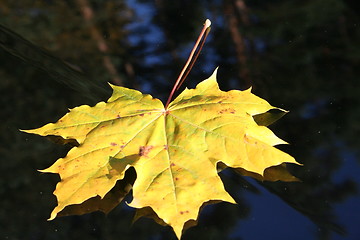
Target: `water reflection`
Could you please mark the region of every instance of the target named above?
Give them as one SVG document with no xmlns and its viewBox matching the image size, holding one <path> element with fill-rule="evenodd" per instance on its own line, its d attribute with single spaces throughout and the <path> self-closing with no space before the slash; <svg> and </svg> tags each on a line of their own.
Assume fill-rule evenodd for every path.
<svg viewBox="0 0 360 240">
<path fill-rule="evenodd" d="M 188 47 L 204 20 L 198 16 L 209 15 L 213 17 L 213 32 L 190 76 L 188 87 L 206 77 L 217 65 L 221 65 L 219 70 L 220 84 L 223 89 L 246 87 L 242 78 L 238 80 L 238 70 L 246 67 L 250 75 L 255 93 L 267 99 L 273 104 L 291 111 L 271 128 L 292 145 L 281 147 L 305 166 L 293 166 L 291 172 L 302 182 L 258 182 L 229 171 L 223 172 L 221 176 L 228 190 L 237 201 L 238 206 L 224 203 L 206 207 L 200 217 L 199 226 L 189 229 L 183 239 L 255 239 L 264 235 L 256 229 L 267 229 L 268 238 L 287 239 L 292 236 L 309 237 L 316 239 L 342 239 L 341 234 L 348 232 L 347 239 L 356 239 L 358 231 L 354 223 L 359 214 L 357 189 L 359 181 L 358 149 L 359 141 L 356 135 L 359 129 L 360 113 L 358 109 L 359 70 L 357 56 L 359 35 L 358 18 L 345 3 L 335 1 L 331 4 L 320 1 L 305 3 L 287 3 L 280 1 L 270 6 L 264 1 L 251 2 L 247 6 L 250 22 L 245 24 L 237 17 L 239 28 L 231 31 L 227 22 L 231 13 L 221 10 L 224 3 L 220 1 L 211 1 L 209 5 L 196 1 L 169 5 L 162 1 L 145 6 L 151 9 L 145 16 L 135 15 L 142 7 L 135 1 L 128 1 L 127 7 L 119 8 L 114 1 L 90 2 L 98 19 L 95 25 L 103 31 L 114 48 L 110 53 L 122 58 L 112 58 L 119 71 L 123 70 L 126 86 L 146 88 L 155 96 L 166 96 L 172 81 L 178 73 Z M 65 18 L 58 17 L 67 9 L 77 8 L 63 3 L 49 3 L 45 1 L 30 9 L 40 9 L 37 15 L 17 15 L 12 13 L 20 10 L 27 13 L 31 4 L 24 1 L 24 6 L 18 6 L 10 1 L 4 1 L 0 6 L 2 17 L 0 31 L 0 89 L 2 98 L 0 150 L 2 163 L 1 172 L 1 186 L 2 208 L 0 215 L 2 237 L 13 239 L 76 239 L 80 237 L 88 239 L 149 239 L 175 239 L 170 229 L 159 226 L 147 219 L 141 219 L 131 227 L 133 211 L 123 204 L 106 217 L 97 213 L 82 216 L 66 217 L 50 222 L 45 221 L 56 203 L 51 193 L 58 179 L 49 175 L 39 176 L 35 169 L 46 168 L 57 158 L 65 155 L 69 147 L 56 146 L 39 138 L 20 134 L 18 128 L 28 129 L 56 119 L 65 113 L 67 107 L 104 100 L 110 95 L 110 89 L 105 84 L 110 78 L 105 71 L 94 71 L 102 66 L 101 58 L 93 58 L 91 64 L 88 56 L 101 55 L 94 46 L 81 38 L 88 30 L 76 12 L 68 11 Z M 240 67 L 235 51 L 237 47 L 232 35 L 233 31 L 239 31 L 245 39 L 245 61 Z M 155 32 L 129 25 L 126 36 L 118 36 L 119 28 L 113 23 L 142 21 L 151 25 Z M 287 231 L 293 220 L 280 218 L 289 211 L 291 206 L 293 217 L 304 216 L 315 224 L 310 226 L 301 221 L 302 225 Z M 19 27 L 22 23 L 40 30 L 35 36 L 29 30 Z M 262 218 L 274 220 L 268 223 L 268 228 L 257 225 L 261 222 L 253 220 Z M 284 226 L 283 232 L 271 233 L 270 229 L 276 229 L 276 222 Z M 30 36 L 34 41 L 48 43 L 40 47 L 26 40 Z M 131 66 L 135 75 L 128 74 L 124 66 Z M 144 36 L 151 33 L 151 47 Z M 266 206 L 259 212 L 253 213 L 259 206 Z M 228 1 L 236 7 L 239 1 Z M 158 37 L 160 45 L 152 46 Z M 65 26 L 71 26 L 78 31 L 66 29 Z M 264 198 L 252 197 L 262 193 Z M 319 13 L 317 9 L 330 13 L 326 14 Z M 53 49 L 54 54 L 42 49 Z M 268 205 L 268 201 L 277 204 L 276 206 Z M 54 55 L 61 55 L 65 62 Z M 149 61 L 153 55 L 157 61 Z"/>
<path fill-rule="evenodd" d="M 45 50 L 33 44 L 4 26 L 0 26 L 0 40 L 1 48 L 25 63 L 33 66 L 44 71 L 48 74 L 55 80 L 63 83 L 73 89 L 92 99 L 98 99 L 109 94 L 104 87 L 97 83 L 92 79 L 84 74 L 81 70 L 70 64 L 63 61 L 59 58 L 55 57 Z"/>
</svg>

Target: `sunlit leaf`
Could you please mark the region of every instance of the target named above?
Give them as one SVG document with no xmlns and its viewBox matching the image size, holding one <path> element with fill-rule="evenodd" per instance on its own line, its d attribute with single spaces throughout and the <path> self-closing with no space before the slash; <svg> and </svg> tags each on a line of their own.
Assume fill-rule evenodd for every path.
<svg viewBox="0 0 360 240">
<path fill-rule="evenodd" d="M 25 131 L 44 136 L 50 135 L 59 136 L 65 140 L 75 139 L 79 145 L 72 148 L 69 153 L 43 172 L 58 173 L 61 178 L 54 193 L 57 197 L 58 205 L 52 212 L 50 219 L 54 218 L 69 205 L 80 204 L 92 198 L 103 199 L 119 180 L 123 179 L 127 170 L 132 166 L 136 172 L 136 179 L 133 185 L 133 200 L 128 205 L 138 209 L 138 216 L 149 216 L 157 221 L 171 226 L 179 239 L 184 228 L 196 222 L 201 207 L 206 203 L 220 201 L 235 203 L 233 199 L 225 190 L 217 171 L 217 164 L 236 169 L 240 168 L 263 177 L 265 169 L 285 163 L 296 163 L 294 158 L 273 146 L 286 143 L 277 137 L 271 130 L 255 121 L 253 116 L 263 114 L 273 109 L 283 111 L 272 106 L 267 102 L 251 93 L 250 89 L 245 91 L 234 90 L 226 92 L 220 90 L 216 81 L 216 71 L 210 78 L 198 84 L 195 89 L 185 89 L 166 109 L 161 101 L 138 91 L 112 85 L 113 94 L 107 102 L 101 102 L 93 107 L 85 105 L 72 109 L 55 124 L 51 123 L 38 129 Z M 261 121 L 268 123 L 267 118 L 272 115 L 265 115 Z M 93 210 L 101 210 L 100 206 Z"/>
</svg>

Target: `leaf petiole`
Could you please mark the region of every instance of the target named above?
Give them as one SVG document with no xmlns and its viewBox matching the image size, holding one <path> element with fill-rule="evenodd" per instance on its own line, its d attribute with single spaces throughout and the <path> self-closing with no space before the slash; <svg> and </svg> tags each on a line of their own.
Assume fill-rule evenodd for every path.
<svg viewBox="0 0 360 240">
<path fill-rule="evenodd" d="M 208 35 L 211 29 L 211 27 L 208 27 L 205 32 L 205 34 L 200 44 L 199 50 L 197 51 L 195 56 L 191 61 L 190 65 L 187 69 L 180 82 L 177 87 L 175 91 L 177 91 L 185 80 L 188 75 L 190 72 L 198 57 L 200 53 Z"/>
<path fill-rule="evenodd" d="M 203 46 L 207 36 L 210 30 L 211 23 L 212 22 L 208 19 L 207 18 L 197 40 L 189 56 L 187 61 L 184 66 L 177 79 L 166 102 L 165 108 L 166 110 L 176 90 L 178 90 L 186 78 L 195 62 L 200 53 L 201 50 Z M 195 58 L 193 58 L 194 55 L 197 48 L 198 48 L 199 44 L 202 39 L 203 39 L 200 46 L 199 50 L 195 56 Z"/>
</svg>

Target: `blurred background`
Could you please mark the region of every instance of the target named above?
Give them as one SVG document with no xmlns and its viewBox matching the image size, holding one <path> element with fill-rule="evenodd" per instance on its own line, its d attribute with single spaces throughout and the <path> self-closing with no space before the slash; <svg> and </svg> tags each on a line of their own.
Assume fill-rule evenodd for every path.
<svg viewBox="0 0 360 240">
<path fill-rule="evenodd" d="M 360 239 L 360 199 L 359 195 L 360 173 L 359 161 L 360 131 L 360 8 L 356 1 L 346 0 L 247 0 L 185 0 L 181 1 L 101 0 L 24 0 L 20 1 L 0 0 L 0 93 L 1 97 L 0 126 L 0 239 L 125 239 L 149 239 L 153 240 L 176 239 L 170 228 L 159 226 L 150 219 L 142 219 L 131 225 L 134 210 L 122 203 L 108 215 L 97 213 L 59 218 L 52 221 L 46 221 L 56 204 L 56 199 L 52 194 L 59 177 L 53 174 L 41 174 L 36 170 L 46 168 L 59 158 L 65 156 L 70 147 L 55 144 L 44 138 L 23 133 L 18 129 L 32 129 L 56 121 L 71 108 L 85 104 L 93 105 L 99 101 L 105 101 L 112 94 L 107 82 L 136 89 L 165 101 L 207 17 L 212 21 L 212 29 L 198 60 L 184 85 L 191 88 L 209 76 L 215 68 L 219 66 L 218 80 L 222 90 L 253 88 L 255 94 L 267 100 L 273 105 L 291 111 L 270 128 L 290 145 L 278 147 L 297 158 L 304 166 L 291 166 L 290 171 L 302 181 L 293 183 L 273 182 L 259 182 L 248 177 L 242 177 L 229 170 L 220 173 L 226 188 L 239 204 L 235 205 L 224 203 L 207 206 L 201 214 L 198 226 L 188 230 L 181 239 L 227 240 L 252 239 Z"/>
</svg>

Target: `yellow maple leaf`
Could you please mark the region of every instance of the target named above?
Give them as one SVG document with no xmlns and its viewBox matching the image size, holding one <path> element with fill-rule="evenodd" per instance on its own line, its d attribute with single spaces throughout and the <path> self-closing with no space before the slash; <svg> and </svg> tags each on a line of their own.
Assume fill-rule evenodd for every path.
<svg viewBox="0 0 360 240">
<path fill-rule="evenodd" d="M 85 105 L 73 109 L 57 122 L 48 124 L 38 129 L 25 131 L 44 136 L 51 135 L 60 136 L 66 140 L 74 139 L 80 144 L 71 149 L 66 157 L 58 159 L 55 164 L 42 172 L 58 173 L 61 178 L 54 193 L 57 197 L 58 205 L 51 214 L 50 219 L 54 219 L 66 206 L 82 203 L 89 199 L 98 197 L 103 198 L 115 185 L 117 181 L 124 178 L 126 170 L 133 166 L 137 176 L 133 186 L 133 199 L 129 206 L 140 209 L 151 209 L 151 211 L 139 211 L 137 217 L 149 215 L 157 221 L 171 226 L 179 239 L 185 224 L 197 220 L 200 208 L 206 203 L 220 201 L 235 203 L 233 199 L 225 190 L 217 171 L 217 165 L 239 169 L 262 176 L 267 168 L 285 163 L 297 163 L 294 158 L 273 146 L 285 143 L 266 127 L 256 123 L 254 117 L 276 108 L 264 100 L 252 94 L 250 89 L 245 91 L 234 90 L 226 92 L 220 90 L 216 81 L 216 70 L 211 77 L 198 84 L 195 89 L 185 89 L 166 109 L 161 101 L 135 90 L 111 85 L 114 93 L 107 102 L 101 102 L 93 107 Z"/>
</svg>

